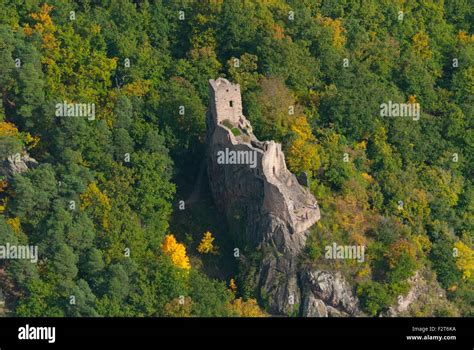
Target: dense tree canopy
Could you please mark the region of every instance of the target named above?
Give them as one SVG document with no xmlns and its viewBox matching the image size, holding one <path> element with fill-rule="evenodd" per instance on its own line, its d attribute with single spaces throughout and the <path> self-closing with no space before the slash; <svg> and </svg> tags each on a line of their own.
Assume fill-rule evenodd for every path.
<svg viewBox="0 0 474 350">
<path fill-rule="evenodd" d="M 302 260 L 304 264 L 342 269 L 354 285 L 365 311 L 372 316 L 384 311 L 408 290 L 406 281 L 423 266 L 436 271 L 436 277 L 457 310 L 453 314 L 472 315 L 474 214 L 473 170 L 474 54 L 474 12 L 468 1 L 310 1 L 282 0 L 110 1 L 0 0 L 0 157 L 30 154 L 40 165 L 22 173 L 0 178 L 0 243 L 38 245 L 40 258 L 36 265 L 22 260 L 0 262 L 11 314 L 29 316 L 264 316 L 253 298 L 251 283 L 240 277 L 230 290 L 225 277 L 208 267 L 232 254 L 224 234 L 215 236 L 220 254 L 195 254 L 213 251 L 212 235 L 197 248 L 203 232 L 222 232 L 212 227 L 216 214 L 211 207 L 171 229 L 181 199 L 193 185 L 194 177 L 205 154 L 205 119 L 208 79 L 224 76 L 241 85 L 244 109 L 259 139 L 274 139 L 283 143 L 289 169 L 298 174 L 305 171 L 322 211 L 322 220 L 314 227 Z M 323 261 L 324 246 L 333 243 L 366 245 L 367 257 L 363 264 Z M 420 118 L 380 117 L 380 104 L 389 102 L 421 105 Z M 93 104 L 95 112 L 84 117 L 57 116 L 57 103 Z"/>
</svg>

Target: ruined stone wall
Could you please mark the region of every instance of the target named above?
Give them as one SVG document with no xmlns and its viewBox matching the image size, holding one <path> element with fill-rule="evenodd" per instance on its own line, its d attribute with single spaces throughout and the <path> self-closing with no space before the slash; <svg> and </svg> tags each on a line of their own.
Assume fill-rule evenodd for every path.
<svg viewBox="0 0 474 350">
<path fill-rule="evenodd" d="M 208 169 L 210 185 L 217 209 L 226 217 L 231 235 L 240 247 L 263 252 L 262 260 L 256 277 L 259 290 L 265 293 L 260 298 L 268 300 L 271 310 L 278 314 L 293 312 L 294 305 L 287 304 L 290 297 L 295 300 L 295 304 L 299 304 L 300 294 L 297 279 L 297 265 L 296 258 L 304 246 L 308 234 L 307 229 L 319 219 L 319 209 L 314 198 L 307 188 L 303 188 L 297 181 L 296 177 L 288 171 L 281 145 L 272 141 L 260 142 L 254 135 L 250 124 L 243 114 L 239 86 L 232 84 L 224 79 L 210 80 L 210 110 L 207 117 Z M 218 164 L 217 159 L 218 152 L 227 149 L 234 151 L 255 152 L 257 165 L 253 168 L 246 164 Z M 298 219 L 298 210 L 308 212 Z"/>
<path fill-rule="evenodd" d="M 260 303 L 267 305 L 272 314 L 296 314 L 308 316 L 357 315 L 357 300 L 352 294 L 350 287 L 341 276 L 328 272 L 299 270 L 298 257 L 305 245 L 311 226 L 320 219 L 320 212 L 316 200 L 307 188 L 300 185 L 295 176 L 286 168 L 285 157 L 280 144 L 270 141 L 261 142 L 254 135 L 249 121 L 243 116 L 240 94 L 240 87 L 231 83 L 225 79 L 220 78 L 209 82 L 210 107 L 206 118 L 207 132 L 207 167 L 210 186 L 217 209 L 224 215 L 228 224 L 230 234 L 239 248 L 244 252 L 259 252 L 261 256 L 259 262 L 248 261 L 241 255 L 241 265 L 253 264 L 249 277 L 254 280 L 256 292 Z M 256 162 L 254 169 L 247 164 L 219 164 L 217 160 L 218 153 L 226 149 L 238 152 L 255 152 Z"/>
<path fill-rule="evenodd" d="M 242 105 L 240 87 L 238 84 L 231 84 L 225 79 L 210 80 L 210 107 L 211 113 L 215 120 L 216 124 L 223 121 L 224 119 L 228 119 L 233 122 L 237 122 L 239 117 L 242 116 Z"/>
</svg>

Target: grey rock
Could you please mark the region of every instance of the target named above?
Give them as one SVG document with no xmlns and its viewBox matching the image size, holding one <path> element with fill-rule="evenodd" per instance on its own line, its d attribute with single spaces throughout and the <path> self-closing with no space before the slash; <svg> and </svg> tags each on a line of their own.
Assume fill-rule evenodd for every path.
<svg viewBox="0 0 474 350">
<path fill-rule="evenodd" d="M 313 299 L 317 299 L 322 300 L 327 307 L 327 312 L 329 316 L 337 317 L 349 315 L 354 316 L 360 314 L 358 303 L 358 299 L 354 295 L 351 287 L 339 272 L 317 271 L 306 271 L 302 273 L 302 294 L 307 300 L 303 300 L 303 305 L 309 307 Z M 302 314 L 306 316 L 319 316 L 319 314 L 312 315 L 313 308 L 303 309 Z"/>
<path fill-rule="evenodd" d="M 307 296 L 303 304 L 302 312 L 302 316 L 307 317 L 328 317 L 328 309 L 322 300 L 316 298 L 312 295 Z"/>
<path fill-rule="evenodd" d="M 347 317 L 350 315 L 346 313 L 335 308 L 331 306 L 328 306 L 326 307 L 328 312 L 328 317 Z"/>
<path fill-rule="evenodd" d="M 22 155 L 16 154 L 10 156 L 2 162 L 2 166 L 0 170 L 1 175 L 5 176 L 8 178 L 12 178 L 16 174 L 20 174 L 25 172 L 32 168 L 38 167 L 38 162 L 27 154 Z"/>
<path fill-rule="evenodd" d="M 445 290 L 441 286 L 437 280 L 435 273 L 427 267 L 424 267 L 419 270 L 411 277 L 407 281 L 410 288 L 407 294 L 397 296 L 397 303 L 391 306 L 387 311 L 382 313 L 381 316 L 386 317 L 436 316 L 439 310 L 445 310 L 450 309 L 453 316 L 457 316 L 459 310 L 447 299 Z"/>
</svg>

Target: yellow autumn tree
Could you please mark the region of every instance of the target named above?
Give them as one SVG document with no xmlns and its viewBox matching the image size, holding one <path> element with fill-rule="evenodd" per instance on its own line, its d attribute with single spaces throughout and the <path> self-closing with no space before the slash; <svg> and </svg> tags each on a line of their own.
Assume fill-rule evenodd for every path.
<svg viewBox="0 0 474 350">
<path fill-rule="evenodd" d="M 138 80 L 127 84 L 123 87 L 123 92 L 129 96 L 139 97 L 143 97 L 150 91 L 151 81 L 149 80 Z"/>
<path fill-rule="evenodd" d="M 12 218 L 8 218 L 6 222 L 12 228 L 14 232 L 18 234 L 21 232 L 21 228 L 20 221 L 19 217 L 16 217 Z"/>
<path fill-rule="evenodd" d="M 311 129 L 306 117 L 300 116 L 295 119 L 290 128 L 294 136 L 287 150 L 287 162 L 289 167 L 292 172 L 299 173 L 306 171 L 316 171 L 320 165 L 320 159 L 315 142 L 315 138 L 312 134 Z"/>
<path fill-rule="evenodd" d="M 342 48 L 346 41 L 345 35 L 347 31 L 342 25 L 342 20 L 338 18 L 333 20 L 331 17 L 324 17 L 319 14 L 316 17 L 316 21 L 323 26 L 332 29 L 332 42 L 334 47 L 338 48 Z"/>
<path fill-rule="evenodd" d="M 284 28 L 280 26 L 276 23 L 272 23 L 272 28 L 273 38 L 279 40 L 284 39 L 285 37 L 285 35 Z"/>
<path fill-rule="evenodd" d="M 8 122 L 3 121 L 1 122 L 0 123 L 0 136 L 11 136 L 15 137 L 19 135 L 17 127 L 13 124 Z"/>
<path fill-rule="evenodd" d="M 415 245 L 406 239 L 402 238 L 395 242 L 390 245 L 388 250 L 385 254 L 388 260 L 389 265 L 390 269 L 395 267 L 399 261 L 401 256 L 406 253 L 409 257 L 414 259 L 416 255 L 416 249 Z"/>
<path fill-rule="evenodd" d="M 38 144 L 40 140 L 41 139 L 37 136 L 33 136 L 28 132 L 24 132 L 26 133 L 22 133 L 24 142 L 28 150 L 30 150 L 36 147 Z"/>
<path fill-rule="evenodd" d="M 469 35 L 467 32 L 463 31 L 459 31 L 458 36 L 458 40 L 462 43 L 469 43 L 470 41 L 474 41 L 474 34 Z"/>
<path fill-rule="evenodd" d="M 228 307 L 233 315 L 240 317 L 265 317 L 268 315 L 262 311 L 258 305 L 255 299 L 250 299 L 246 301 L 243 301 L 242 298 L 239 298 L 234 300 L 230 303 Z"/>
<path fill-rule="evenodd" d="M 5 212 L 7 205 L 8 202 L 8 198 L 2 198 L 0 201 L 0 214 L 3 214 Z"/>
<path fill-rule="evenodd" d="M 13 154 L 21 152 L 23 145 L 21 135 L 15 125 L 9 122 L 1 121 L 0 124 L 0 156 L 2 159 Z"/>
<path fill-rule="evenodd" d="M 109 227 L 109 217 L 111 209 L 110 199 L 108 197 L 105 192 L 101 192 L 96 183 L 91 183 L 89 185 L 84 193 L 80 195 L 81 203 L 81 210 L 85 210 L 91 208 L 92 212 L 92 216 L 99 221 L 103 229 L 107 230 Z"/>
<path fill-rule="evenodd" d="M 6 179 L 2 179 L 0 182 L 0 194 L 3 194 L 5 191 L 8 185 L 8 183 Z"/>
<path fill-rule="evenodd" d="M 172 261 L 173 265 L 177 267 L 188 271 L 191 267 L 188 256 L 187 257 L 185 245 L 177 242 L 173 234 L 169 234 L 165 236 L 165 237 L 163 242 L 161 246 L 162 252 L 166 255 L 170 256 Z"/>
<path fill-rule="evenodd" d="M 191 317 L 192 311 L 192 299 L 187 296 L 180 298 L 176 298 L 172 300 L 165 305 L 163 309 L 163 316 L 168 317 Z"/>
<path fill-rule="evenodd" d="M 429 37 L 427 33 L 422 31 L 421 31 L 417 33 L 412 37 L 412 50 L 423 59 L 429 59 L 432 57 L 432 53 L 430 49 L 429 48 Z"/>
<path fill-rule="evenodd" d="M 4 179 L 0 181 L 0 214 L 2 214 L 5 212 L 6 206 L 8 199 L 5 192 L 7 188 L 8 184 L 9 183 L 5 180 L 7 179 Z"/>
<path fill-rule="evenodd" d="M 472 275 L 474 270 L 474 250 L 469 247 L 461 241 L 459 241 L 454 244 L 454 246 L 457 250 L 456 265 L 461 272 L 462 270 L 462 278 L 465 280 L 469 279 Z"/>
<path fill-rule="evenodd" d="M 208 232 L 205 232 L 201 241 L 197 249 L 199 253 L 204 254 L 209 254 L 209 253 L 213 254 L 217 254 L 218 247 L 214 245 L 213 241 L 214 242 L 215 238 L 213 237 L 211 232 L 207 231 Z"/>
<path fill-rule="evenodd" d="M 53 7 L 45 3 L 41 6 L 37 12 L 30 14 L 31 21 L 23 27 L 24 33 L 28 36 L 35 34 L 42 40 L 42 58 L 45 86 L 44 90 L 57 98 L 63 98 L 68 100 L 72 98 L 80 100 L 86 100 L 97 103 L 109 93 L 107 88 L 111 86 L 111 77 L 117 66 L 117 57 L 109 58 L 103 53 L 81 44 L 84 38 L 85 33 L 81 34 L 71 28 L 65 29 L 54 23 L 52 15 Z M 91 25 L 89 33 L 97 32 L 101 29 L 96 25 Z M 105 107 L 101 106 L 97 118 L 102 118 Z"/>
<path fill-rule="evenodd" d="M 0 121 L 0 148 L 2 149 L 2 153 L 9 155 L 13 153 L 18 152 L 25 147 L 29 150 L 37 146 L 38 142 L 40 141 L 39 137 L 33 136 L 28 132 L 19 132 L 18 128 L 14 124 L 4 121 Z"/>
<path fill-rule="evenodd" d="M 54 7 L 44 3 L 38 12 L 30 14 L 30 16 L 35 22 L 32 28 L 27 23 L 23 30 L 28 37 L 34 33 L 38 33 L 42 40 L 42 45 L 44 50 L 44 54 L 42 59 L 42 63 L 47 64 L 49 73 L 53 70 L 57 71 L 55 62 L 60 58 L 60 45 L 59 41 L 56 37 L 57 29 L 51 18 L 50 13 L 53 8 Z M 58 71 L 55 75 L 59 74 Z"/>
<path fill-rule="evenodd" d="M 232 278 L 231 278 L 229 283 L 229 287 L 234 294 L 237 292 L 237 286 L 234 279 Z"/>
<path fill-rule="evenodd" d="M 416 96 L 417 95 L 409 95 L 408 100 L 408 104 L 415 104 L 417 103 Z"/>
</svg>

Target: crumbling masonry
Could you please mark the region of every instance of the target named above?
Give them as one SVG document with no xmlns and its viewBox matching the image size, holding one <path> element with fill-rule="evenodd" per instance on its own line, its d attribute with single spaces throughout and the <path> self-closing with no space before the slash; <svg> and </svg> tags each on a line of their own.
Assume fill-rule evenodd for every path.
<svg viewBox="0 0 474 350">
<path fill-rule="evenodd" d="M 280 144 L 273 141 L 259 141 L 253 133 L 251 125 L 242 112 L 240 86 L 221 78 L 209 81 L 210 109 L 207 116 L 208 172 L 211 190 L 217 207 L 226 217 L 230 232 L 237 244 L 245 250 L 261 252 L 255 283 L 260 299 L 267 304 L 272 312 L 279 314 L 287 314 L 297 311 L 301 295 L 297 274 L 297 257 L 304 246 L 308 235 L 308 229 L 320 219 L 320 212 L 316 200 L 307 188 L 299 184 L 296 177 L 287 169 L 283 152 Z M 247 164 L 218 164 L 217 153 L 226 149 L 238 152 L 255 152 L 257 157 L 257 165 L 254 169 Z"/>
</svg>

